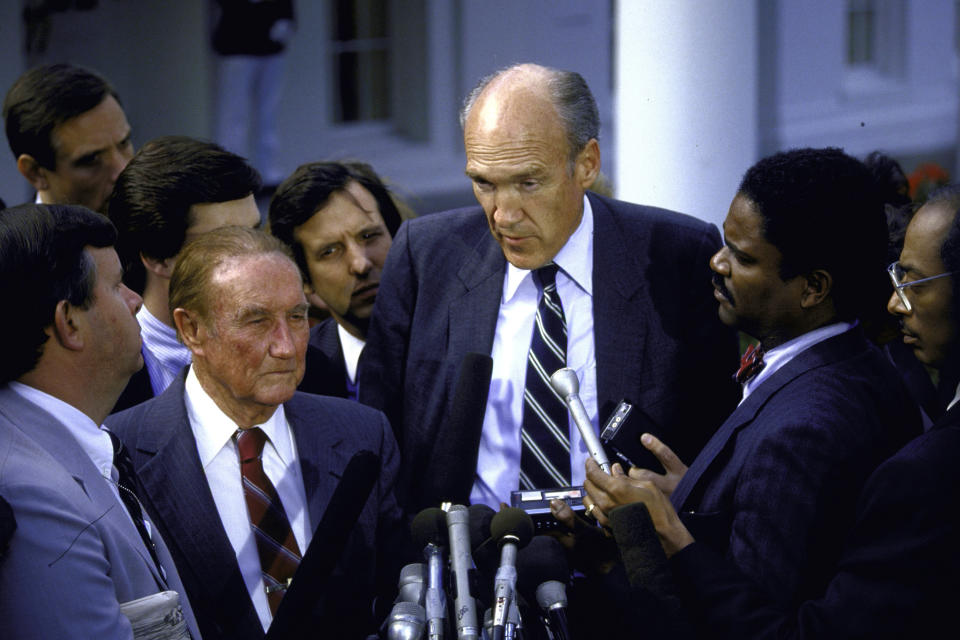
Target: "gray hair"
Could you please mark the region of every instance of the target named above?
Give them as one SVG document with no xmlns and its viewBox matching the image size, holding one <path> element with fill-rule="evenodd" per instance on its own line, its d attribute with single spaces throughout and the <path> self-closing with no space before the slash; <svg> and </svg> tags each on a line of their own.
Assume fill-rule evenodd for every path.
<svg viewBox="0 0 960 640">
<path fill-rule="evenodd" d="M 596 101 L 583 77 L 577 72 L 541 67 L 547 74 L 546 86 L 550 99 L 565 129 L 571 165 L 591 139 L 599 139 L 600 118 Z M 477 100 L 493 81 L 525 65 L 515 64 L 486 76 L 469 92 L 464 100 L 460 113 L 460 124 L 463 129 L 469 114 Z"/>
</svg>

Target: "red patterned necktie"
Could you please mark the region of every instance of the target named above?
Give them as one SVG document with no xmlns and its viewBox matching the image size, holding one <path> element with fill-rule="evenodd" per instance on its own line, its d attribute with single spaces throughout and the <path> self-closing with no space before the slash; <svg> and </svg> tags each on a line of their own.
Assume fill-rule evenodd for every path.
<svg viewBox="0 0 960 640">
<path fill-rule="evenodd" d="M 764 354 L 763 348 L 750 344 L 741 358 L 740 367 L 733 378 L 740 384 L 745 384 L 762 370 L 765 365 L 763 358 Z"/>
<path fill-rule="evenodd" d="M 271 613 L 276 614 L 279 604 L 299 564 L 301 556 L 286 514 L 274 486 L 265 473 L 262 462 L 262 453 L 267 436 L 259 427 L 238 430 L 235 436 L 239 455 L 244 493 L 253 534 L 255 538 Z"/>
</svg>

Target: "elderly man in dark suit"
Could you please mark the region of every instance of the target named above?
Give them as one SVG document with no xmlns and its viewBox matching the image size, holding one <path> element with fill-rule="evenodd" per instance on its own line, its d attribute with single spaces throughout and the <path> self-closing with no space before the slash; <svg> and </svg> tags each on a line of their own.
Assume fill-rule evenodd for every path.
<svg viewBox="0 0 960 640">
<path fill-rule="evenodd" d="M 376 591 L 397 580 L 392 566 L 401 560 L 389 537 L 402 519 L 392 490 L 399 462 L 395 440 L 385 416 L 355 402 L 294 392 L 302 376 L 308 334 L 307 305 L 298 268 L 283 243 L 262 232 L 242 227 L 228 227 L 199 236 L 180 253 L 170 281 L 170 311 L 180 338 L 193 354 L 192 364 L 160 396 L 110 418 L 110 424 L 129 445 L 146 494 L 144 502 L 160 528 L 172 541 L 172 552 L 189 594 L 197 601 L 197 617 L 204 638 L 262 638 L 352 455 L 364 449 L 381 456 L 382 471 L 339 560 L 322 611 L 336 613 L 326 631 L 339 633 L 338 637 L 361 637 L 377 628 L 371 610 Z"/>
<path fill-rule="evenodd" d="M 563 365 L 575 369 L 580 380 L 580 396 L 595 430 L 624 398 L 647 416 L 648 429 L 673 439 L 686 454 L 694 456 L 731 407 L 730 373 L 736 362 L 734 333 L 722 327 L 710 309 L 708 258 L 720 243 L 715 226 L 669 211 L 612 200 L 587 192 L 600 172 L 599 119 L 594 99 L 581 75 L 522 63 L 487 78 L 468 96 L 462 115 L 467 173 L 481 206 L 417 218 L 402 225 L 387 260 L 360 372 L 360 400 L 386 411 L 399 437 L 403 457 L 403 500 L 416 509 L 448 500 L 496 505 L 520 487 L 544 489 L 582 483 L 586 447 L 562 404 L 544 380 Z M 459 367 L 468 353 L 492 355 L 492 376 L 472 374 L 472 401 L 486 415 L 472 427 L 450 417 Z"/>
<path fill-rule="evenodd" d="M 933 584 L 922 577 L 937 554 L 946 562 L 957 555 L 943 544 L 941 524 L 919 534 L 910 502 L 928 481 L 949 480 L 947 467 L 924 470 L 920 457 L 876 468 L 919 430 L 918 416 L 885 357 L 865 341 L 853 319 L 869 315 L 883 295 L 884 218 L 860 162 L 834 149 L 800 149 L 765 158 L 747 172 L 725 222 L 726 247 L 713 258 L 720 315 L 761 340 L 766 362 L 745 383 L 744 399 L 688 470 L 659 442 L 652 442 L 672 472 L 672 479 L 637 470 L 606 476 L 588 463 L 588 509 L 605 523 L 615 505 L 645 501 L 684 590 L 686 613 L 713 637 L 773 637 L 778 623 L 788 628 L 799 623 L 809 637 L 898 637 L 908 630 L 896 612 L 911 614 L 921 595 L 908 593 L 913 587 Z M 928 251 L 918 261 L 915 232 L 909 232 L 901 263 L 912 279 L 944 273 Z M 925 523 L 942 506 L 939 499 L 919 505 Z M 723 584 L 731 574 L 750 587 L 743 590 Z M 942 521 L 956 533 L 956 515 L 947 514 Z M 825 598 L 819 603 L 796 610 L 799 602 Z M 955 472 L 951 481 L 936 491 L 955 491 Z M 914 318 L 901 309 L 906 329 Z M 946 279 L 924 286 L 949 287 Z M 786 618 L 770 622 L 773 611 Z M 834 590 L 847 591 L 838 601 Z M 903 551 L 910 559 L 892 558 Z"/>
</svg>

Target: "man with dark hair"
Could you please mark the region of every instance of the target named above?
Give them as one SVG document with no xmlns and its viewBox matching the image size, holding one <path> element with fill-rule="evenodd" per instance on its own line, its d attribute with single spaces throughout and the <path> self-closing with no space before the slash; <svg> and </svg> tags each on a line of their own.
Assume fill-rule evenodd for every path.
<svg viewBox="0 0 960 640">
<path fill-rule="evenodd" d="M 38 202 L 52 204 L 79 204 L 102 213 L 118 175 L 133 156 L 131 130 L 116 92 L 102 77 L 85 69 L 67 64 L 53 64 L 35 68 L 24 73 L 9 90 L 3 104 L 6 135 L 19 171 L 38 193 Z"/>
<path fill-rule="evenodd" d="M 233 225 L 256 227 L 261 222 L 255 196 L 260 187 L 260 175 L 244 159 L 213 144 L 186 137 L 169 136 L 155 139 L 144 145 L 119 177 L 108 207 L 108 215 L 118 229 L 117 250 L 124 268 L 124 280 L 130 288 L 142 294 L 144 303 L 137 316 L 142 328 L 144 368 L 130 383 L 116 405 L 118 411 L 161 393 L 190 361 L 190 351 L 178 342 L 168 308 L 168 293 L 170 278 L 179 253 L 187 241 L 216 228 Z"/>
<path fill-rule="evenodd" d="M 696 539 L 726 558 L 782 607 L 821 594 L 834 570 L 861 488 L 874 469 L 920 431 L 919 416 L 888 359 L 867 340 L 857 320 L 875 306 L 886 256 L 886 229 L 882 205 L 864 164 L 836 149 L 796 149 L 764 158 L 746 172 L 724 223 L 725 245 L 711 259 L 720 320 L 760 341 L 759 356 L 746 363 L 737 375 L 744 388 L 742 401 L 688 468 L 657 439 L 645 436 L 645 444 L 662 459 L 667 475 L 634 468 L 618 482 L 650 481 L 664 492 Z M 594 502 L 595 483 L 588 477 L 588 510 L 606 524 L 607 503 Z"/>
<path fill-rule="evenodd" d="M 674 574 L 686 588 L 681 591 L 687 608 L 717 638 L 904 638 L 939 637 L 955 625 L 955 604 L 960 596 L 960 554 L 956 542 L 960 533 L 960 515 L 950 506 L 960 501 L 960 416 L 956 391 L 947 412 L 927 431 L 877 468 L 867 481 L 857 504 L 854 522 L 828 585 L 805 602 L 797 601 L 784 604 L 694 536 L 661 493 L 651 482 L 630 483 L 623 477 L 605 477 L 593 469 L 587 476 L 596 483 L 590 493 L 606 508 L 631 504 L 613 513 L 614 530 L 640 526 L 639 503 L 649 512 Z M 903 340 L 925 364 L 942 371 L 960 361 L 959 301 L 960 293 L 960 188 L 950 185 L 934 193 L 909 224 L 900 260 L 888 268 L 895 288 L 889 299 L 888 310 L 902 320 Z M 837 531 L 837 543 L 844 542 Z"/>
<path fill-rule="evenodd" d="M 403 456 L 402 494 L 409 509 L 438 505 L 442 500 L 497 505 L 511 500 L 511 491 L 581 484 L 587 448 L 561 400 L 550 390 L 547 378 L 563 365 L 577 370 L 581 396 L 593 428 L 607 420 L 620 400 L 627 399 L 651 430 L 676 440 L 687 455 L 694 456 L 733 404 L 729 372 L 736 360 L 734 335 L 712 315 L 707 260 L 720 244 L 716 228 L 696 219 L 663 210 L 616 201 L 588 192 L 600 170 L 599 117 L 594 99 L 580 74 L 523 63 L 486 78 L 468 98 L 462 117 L 468 174 L 480 206 L 418 218 L 402 224 L 387 260 L 361 366 L 360 400 L 385 410 L 398 433 Z M 464 385 L 485 410 L 482 426 L 469 427 L 469 416 L 450 417 L 459 370 L 468 353 L 492 355 L 493 367 L 489 381 L 482 372 L 467 373 L 476 380 Z"/>
<path fill-rule="evenodd" d="M 355 402 L 295 392 L 303 373 L 308 334 L 307 309 L 300 272 L 283 243 L 259 230 L 231 226 L 201 236 L 185 246 L 172 273 L 169 308 L 180 338 L 193 354 L 193 362 L 159 397 L 110 417 L 108 423 L 129 445 L 145 491 L 144 502 L 169 540 L 205 640 L 262 638 L 352 456 L 363 449 L 378 455 L 383 468 L 332 574 L 322 607 L 331 637 L 359 638 L 375 631 L 372 603 L 375 594 L 393 590 L 403 556 L 393 542 L 402 525 L 393 489 L 400 458 L 390 425 L 382 414 Z"/>
<path fill-rule="evenodd" d="M 358 163 L 316 162 L 302 165 L 282 183 L 271 200 L 269 214 L 271 233 L 290 246 L 302 273 L 308 301 L 327 309 L 332 316 L 311 329 L 305 376 L 300 391 L 357 399 L 356 373 L 358 361 L 366 340 L 367 329 L 379 286 L 383 265 L 395 234 L 401 223 L 400 214 L 387 189 L 369 165 Z"/>
<path fill-rule="evenodd" d="M 100 427 L 130 376 L 142 366 L 138 325 L 134 317 L 141 298 L 122 284 L 120 264 L 113 249 L 116 231 L 107 219 L 80 206 L 27 205 L 4 210 L 0 216 L 0 295 L 18 306 L 0 316 L 0 330 L 10 337 L 0 364 L 0 493 L 10 504 L 18 522 L 0 576 L 0 635 L 6 637 L 73 638 L 133 638 L 123 604 L 171 590 L 179 594 L 182 611 L 194 639 L 200 637 L 182 585 L 165 544 L 137 503 L 135 478 L 128 473 L 126 452 L 115 437 Z M 181 625 L 183 619 L 174 614 L 168 620 Z"/>
</svg>

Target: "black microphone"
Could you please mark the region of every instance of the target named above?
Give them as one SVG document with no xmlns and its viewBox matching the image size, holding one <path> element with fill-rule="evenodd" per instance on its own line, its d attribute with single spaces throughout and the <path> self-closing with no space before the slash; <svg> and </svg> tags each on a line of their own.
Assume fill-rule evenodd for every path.
<svg viewBox="0 0 960 640">
<path fill-rule="evenodd" d="M 311 541 L 280 604 L 266 635 L 267 640 L 315 637 L 316 629 L 336 629 L 342 627 L 335 611 L 325 611 L 318 621 L 312 613 L 316 604 L 324 599 L 330 584 L 331 574 L 342 555 L 348 539 L 380 474 L 381 464 L 379 456 L 367 450 L 360 450 L 350 459 L 323 515 L 313 534 Z"/>
<path fill-rule="evenodd" d="M 521 509 L 512 507 L 504 507 L 491 520 L 491 537 L 499 542 L 501 557 L 494 584 L 493 629 L 493 640 L 503 640 L 506 631 L 507 619 L 515 593 L 517 576 L 516 567 L 517 550 L 526 546 L 533 537 L 534 525 L 529 515 Z"/>
<path fill-rule="evenodd" d="M 518 591 L 528 604 L 538 603 L 554 640 L 569 640 L 570 636 L 567 621 L 566 608 L 567 604 L 566 585 L 569 579 L 569 568 L 566 553 L 561 543 L 555 537 L 539 535 L 533 538 L 528 546 L 521 550 L 517 558 L 518 581 Z"/>
<path fill-rule="evenodd" d="M 456 588 L 455 601 L 455 620 L 458 640 L 466 639 L 477 640 L 480 636 L 480 629 L 478 625 L 476 604 L 471 594 L 469 573 L 473 565 L 470 542 L 470 518 L 468 509 L 461 505 L 452 505 L 446 513 L 449 537 L 450 561 L 453 573 L 453 582 Z"/>
<path fill-rule="evenodd" d="M 445 426 L 437 432 L 436 442 L 432 449 L 428 468 L 421 469 L 424 489 L 421 493 L 423 500 L 420 506 L 440 504 L 445 501 L 463 505 L 469 502 L 479 451 L 476 444 L 480 439 L 492 372 L 492 358 L 487 354 L 467 353 L 461 362 Z M 472 473 L 451 473 L 450 469 L 469 469 Z"/>
<path fill-rule="evenodd" d="M 388 640 L 418 640 L 422 637 L 426 615 L 424 608 L 420 604 L 402 601 L 395 604 L 388 618 L 387 625 L 387 634 Z"/>
<path fill-rule="evenodd" d="M 445 512 L 439 508 L 429 508 L 423 510 L 414 517 L 411 526 L 412 537 L 416 545 L 424 547 L 424 554 L 427 561 L 427 587 L 425 597 L 427 624 L 427 637 L 431 640 L 442 640 L 445 631 L 446 609 L 446 600 L 443 583 L 443 555 L 442 548 L 446 545 L 448 537 Z"/>
</svg>

